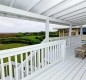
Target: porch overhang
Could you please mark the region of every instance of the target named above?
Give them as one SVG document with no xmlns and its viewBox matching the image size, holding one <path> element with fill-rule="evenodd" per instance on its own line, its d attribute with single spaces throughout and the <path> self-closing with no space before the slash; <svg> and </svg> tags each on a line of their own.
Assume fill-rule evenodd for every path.
<svg viewBox="0 0 86 80">
<path fill-rule="evenodd" d="M 68 21 L 67 21 L 59 19 L 57 19 L 50 17 L 42 15 L 37 14 L 35 13 L 29 12 L 22 10 L 10 7 L 2 5 L 0 5 L 0 16 L 10 17 L 14 18 L 23 19 L 31 20 L 35 21 L 44 22 L 48 19 L 50 23 L 58 24 L 70 26 L 68 25 L 72 24 L 73 26 L 77 25 L 79 25 Z"/>
<path fill-rule="evenodd" d="M 10 17 L 23 19 L 40 21 L 45 22 L 45 20 L 49 19 L 48 20 L 51 22 L 49 23 L 61 24 L 66 25 L 70 25 L 74 26 L 76 25 L 80 26 L 81 25 L 85 25 L 86 23 L 86 0 L 70 0 L 72 1 L 68 0 L 32 0 L 34 1 L 30 0 L 21 0 L 23 1 L 19 0 L 0 0 L 0 14 L 1 16 L 5 16 Z"/>
</svg>

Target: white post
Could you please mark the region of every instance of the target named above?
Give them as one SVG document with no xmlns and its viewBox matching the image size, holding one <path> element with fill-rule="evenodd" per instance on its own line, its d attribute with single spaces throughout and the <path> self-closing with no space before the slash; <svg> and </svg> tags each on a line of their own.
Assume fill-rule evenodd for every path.
<svg viewBox="0 0 86 80">
<path fill-rule="evenodd" d="M 71 36 L 72 32 L 72 25 L 70 25 L 69 30 L 69 36 Z"/>
<path fill-rule="evenodd" d="M 63 61 L 67 60 L 66 59 L 66 40 L 64 40 L 64 42 L 62 46 L 63 47 L 62 51 L 64 52 L 62 52 L 63 56 Z"/>
<path fill-rule="evenodd" d="M 82 24 L 80 27 L 80 44 L 82 40 L 83 31 Z"/>
<path fill-rule="evenodd" d="M 64 33 L 64 28 L 63 31 L 63 38 L 65 36 Z"/>
<path fill-rule="evenodd" d="M 83 29 L 81 24 L 80 29 L 80 35 L 83 35 Z"/>
<path fill-rule="evenodd" d="M 72 25 L 70 25 L 69 30 L 69 36 L 71 36 L 72 32 Z M 68 45 L 71 46 L 71 37 L 69 37 L 68 40 L 69 41 Z"/>
<path fill-rule="evenodd" d="M 46 42 L 49 42 L 49 20 L 47 18 L 46 22 L 45 31 L 46 31 L 45 36 Z"/>
</svg>

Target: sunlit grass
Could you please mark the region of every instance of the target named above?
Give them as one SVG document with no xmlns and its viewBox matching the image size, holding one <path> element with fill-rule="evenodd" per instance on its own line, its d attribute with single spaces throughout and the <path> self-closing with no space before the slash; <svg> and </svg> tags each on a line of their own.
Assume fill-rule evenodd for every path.
<svg viewBox="0 0 86 80">
<path fill-rule="evenodd" d="M 9 44 L 0 44 L 0 50 L 2 50 L 14 48 L 25 46 L 27 46 L 27 44 L 19 43 L 11 43 Z"/>
</svg>

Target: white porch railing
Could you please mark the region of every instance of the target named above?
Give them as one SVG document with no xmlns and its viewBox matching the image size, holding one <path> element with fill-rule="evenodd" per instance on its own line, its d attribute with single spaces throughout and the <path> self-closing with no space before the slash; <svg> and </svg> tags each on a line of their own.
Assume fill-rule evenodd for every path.
<svg viewBox="0 0 86 80">
<path fill-rule="evenodd" d="M 46 43 L 40 44 L 29 46 L 18 48 L 11 49 L 7 50 L 4 50 L 0 51 L 0 79 L 3 80 L 19 80 L 23 79 L 22 80 L 26 77 L 31 76 L 32 74 L 37 72 L 37 71 L 41 70 L 45 67 L 52 64 L 53 63 L 61 60 L 65 58 L 66 42 L 65 40 L 59 40 L 61 41 L 57 41 Z"/>
<path fill-rule="evenodd" d="M 50 42 L 60 40 L 66 40 L 66 46 L 72 46 L 70 45 L 80 44 L 81 42 L 81 36 L 79 35 L 77 36 L 71 36 L 59 37 L 49 38 L 49 40 Z"/>
</svg>

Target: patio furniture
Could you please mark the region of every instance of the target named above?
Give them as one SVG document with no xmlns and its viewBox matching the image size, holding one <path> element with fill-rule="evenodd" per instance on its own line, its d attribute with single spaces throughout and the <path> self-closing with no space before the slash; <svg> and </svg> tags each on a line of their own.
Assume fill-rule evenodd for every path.
<svg viewBox="0 0 86 80">
<path fill-rule="evenodd" d="M 86 53 L 86 49 L 82 47 L 79 47 L 75 49 L 75 57 L 81 57 L 83 59 L 85 57 Z"/>
<path fill-rule="evenodd" d="M 83 43 L 82 48 L 86 49 L 86 44 L 84 44 Z"/>
</svg>

